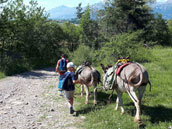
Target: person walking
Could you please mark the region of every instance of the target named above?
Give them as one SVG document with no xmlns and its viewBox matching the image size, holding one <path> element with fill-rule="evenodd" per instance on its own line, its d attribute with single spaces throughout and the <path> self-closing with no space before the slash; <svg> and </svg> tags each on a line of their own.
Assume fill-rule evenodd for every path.
<svg viewBox="0 0 172 129">
<path fill-rule="evenodd" d="M 75 112 L 73 108 L 74 98 L 75 85 L 76 83 L 80 83 L 78 79 L 77 81 L 75 78 L 75 64 L 74 66 L 73 62 L 69 62 L 67 65 L 67 71 L 64 75 L 64 80 L 62 86 L 62 90 L 64 90 L 64 95 L 67 101 L 69 106 L 70 114 L 73 114 Z"/>
<path fill-rule="evenodd" d="M 61 59 L 58 60 L 56 67 L 56 72 L 58 72 L 59 76 L 58 81 L 59 79 L 58 86 L 58 93 L 61 97 L 62 95 L 62 90 L 61 86 L 63 81 L 64 75 L 67 70 L 67 66 L 66 68 L 68 62 L 69 62 L 65 57 L 65 56 L 63 53 L 61 56 Z"/>
</svg>

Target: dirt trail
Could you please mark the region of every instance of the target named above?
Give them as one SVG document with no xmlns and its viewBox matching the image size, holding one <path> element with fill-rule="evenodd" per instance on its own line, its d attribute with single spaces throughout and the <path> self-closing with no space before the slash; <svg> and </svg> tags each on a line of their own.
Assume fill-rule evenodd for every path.
<svg viewBox="0 0 172 129">
<path fill-rule="evenodd" d="M 64 98 L 57 95 L 57 75 L 54 71 L 54 68 L 48 68 L 46 69 L 33 71 L 14 76 L 8 77 L 4 79 L 0 80 L 0 129 L 78 129 L 75 125 L 77 122 L 81 122 L 81 119 L 79 117 L 75 117 L 70 115 L 68 110 L 68 106 Z"/>
</svg>

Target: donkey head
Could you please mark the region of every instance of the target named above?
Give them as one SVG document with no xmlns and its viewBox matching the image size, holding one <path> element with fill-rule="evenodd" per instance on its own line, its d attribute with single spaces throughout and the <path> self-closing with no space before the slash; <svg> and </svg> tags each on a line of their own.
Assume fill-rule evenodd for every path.
<svg viewBox="0 0 172 129">
<path fill-rule="evenodd" d="M 106 73 L 108 69 L 112 67 L 112 65 L 103 66 L 105 65 L 103 64 L 101 64 L 102 69 L 104 74 Z"/>
</svg>

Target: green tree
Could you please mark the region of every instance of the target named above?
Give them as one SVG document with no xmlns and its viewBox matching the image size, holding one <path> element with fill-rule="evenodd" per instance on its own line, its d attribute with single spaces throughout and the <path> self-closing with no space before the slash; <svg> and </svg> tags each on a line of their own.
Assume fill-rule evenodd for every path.
<svg viewBox="0 0 172 129">
<path fill-rule="evenodd" d="M 144 30 L 144 32 L 142 36 L 143 39 L 144 37 L 145 41 L 149 41 L 154 42 L 153 45 L 155 44 L 164 45 L 162 46 L 167 45 L 171 45 L 170 38 L 170 33 L 167 23 L 167 21 L 161 17 L 163 16 L 159 14 L 156 14 L 154 19 L 152 20 L 151 21 L 146 27 Z"/>
<path fill-rule="evenodd" d="M 66 47 L 71 51 L 73 51 L 78 47 L 79 43 L 80 30 L 79 26 L 76 25 L 69 22 L 65 22 L 63 26 L 63 29 L 65 37 L 65 41 L 63 46 Z"/>
<path fill-rule="evenodd" d="M 172 19 L 170 20 L 168 20 L 168 25 L 170 37 L 170 42 L 172 42 Z"/>
<path fill-rule="evenodd" d="M 97 21 L 92 20 L 90 14 L 90 7 L 88 6 L 86 10 L 83 14 L 80 21 L 81 34 L 80 37 L 80 43 L 84 43 L 83 44 L 90 47 L 94 49 L 99 49 L 101 42 L 99 36 L 100 38 L 99 31 L 99 26 L 97 22 Z"/>
<path fill-rule="evenodd" d="M 80 19 L 81 19 L 83 13 L 82 12 L 82 6 L 81 8 L 82 3 L 79 3 L 77 8 L 76 6 L 77 12 L 77 18 Z"/>
<path fill-rule="evenodd" d="M 114 0 L 110 1 L 106 4 L 105 9 L 104 17 L 102 19 L 104 22 L 104 27 L 108 28 L 106 29 L 106 33 L 107 32 L 111 35 L 112 35 L 125 32 L 134 31 L 141 29 L 144 29 L 148 23 L 152 20 L 153 16 L 151 12 L 151 8 L 148 6 L 146 1 L 144 0 Z"/>
<path fill-rule="evenodd" d="M 94 53 L 93 49 L 92 49 L 89 47 L 84 45 L 80 45 L 76 50 L 76 51 L 73 52 L 70 57 L 72 60 L 77 66 L 80 65 L 86 61 L 90 61 L 88 62 L 93 63 Z"/>
<path fill-rule="evenodd" d="M 98 57 L 96 62 L 107 64 L 113 64 L 117 61 L 118 57 L 125 57 L 129 56 L 131 59 L 131 61 L 135 61 L 144 62 L 149 61 L 151 58 L 150 50 L 146 48 L 142 45 L 144 42 L 144 40 L 140 40 L 140 36 L 142 35 L 143 31 L 138 31 L 131 33 L 127 33 L 119 34 L 115 36 L 111 37 L 110 41 L 105 44 L 97 53 Z"/>
<path fill-rule="evenodd" d="M 11 74 L 16 72 L 20 72 L 22 70 L 22 66 L 23 67 L 27 69 L 30 68 L 34 68 L 42 66 L 42 67 L 49 64 L 53 64 L 56 60 L 59 55 L 60 51 L 59 49 L 60 47 L 60 42 L 65 39 L 64 38 L 64 34 L 62 28 L 55 22 L 48 22 L 47 19 L 48 16 L 46 15 L 45 14 L 44 8 L 38 7 L 38 3 L 35 1 L 31 0 L 29 4 L 29 5 L 26 6 L 23 2 L 23 0 L 14 0 L 16 1 L 11 1 L 7 3 L 7 5 L 3 8 L 3 12 L 1 14 L 1 22 L 3 18 L 3 23 L 6 23 L 4 29 L 0 33 L 2 34 L 0 38 L 1 54 L 3 51 L 3 57 L 4 61 L 1 65 L 2 69 Z"/>
</svg>

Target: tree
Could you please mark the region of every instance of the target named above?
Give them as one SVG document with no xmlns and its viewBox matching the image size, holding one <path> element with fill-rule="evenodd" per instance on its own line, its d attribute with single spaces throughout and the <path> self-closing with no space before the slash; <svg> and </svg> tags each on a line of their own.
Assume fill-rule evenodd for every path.
<svg viewBox="0 0 172 129">
<path fill-rule="evenodd" d="M 152 20 L 153 16 L 151 12 L 151 8 L 148 6 L 146 1 L 144 0 L 114 0 L 110 1 L 106 4 L 104 16 L 102 19 L 103 20 L 105 25 L 104 27 L 107 27 L 107 32 L 112 35 L 115 34 L 126 32 L 139 30 L 140 29 L 144 29 L 147 24 Z"/>
<path fill-rule="evenodd" d="M 97 22 L 91 19 L 90 12 L 90 7 L 88 6 L 86 10 L 83 14 L 80 21 L 81 34 L 80 38 L 80 42 L 87 46 L 88 46 L 94 49 L 98 49 L 100 47 L 99 34 L 99 27 Z"/>
<path fill-rule="evenodd" d="M 8 24 L 8 16 L 6 15 L 7 11 L 7 10 L 4 9 L 3 3 L 5 3 L 9 0 L 0 0 L 0 10 L 2 7 L 2 10 L 0 12 L 0 47 L 1 45 L 0 52 L 1 53 L 0 60 L 0 65 L 3 66 L 1 65 L 4 61 L 4 54 L 5 40 L 6 38 L 7 40 L 9 31 L 7 30 Z M 1 66 L 0 68 L 1 70 Z"/>
<path fill-rule="evenodd" d="M 166 23 L 164 19 L 162 19 L 161 15 L 158 14 L 154 15 L 151 8 L 148 3 L 152 2 L 154 1 L 146 0 L 113 0 L 107 2 L 105 7 L 104 14 L 102 9 L 100 13 L 99 14 L 101 19 L 100 23 L 101 23 L 102 30 L 107 38 L 108 39 L 114 35 L 131 32 L 134 32 L 138 30 L 143 30 L 143 32 L 140 37 L 145 41 L 144 44 L 151 45 L 159 44 L 164 45 L 168 45 L 170 44 L 169 35 L 169 31 Z"/>
<path fill-rule="evenodd" d="M 59 49 L 60 43 L 63 39 L 64 41 L 63 35 L 63 31 L 59 25 L 57 23 L 47 22 L 47 16 L 44 12 L 44 8 L 38 7 L 38 3 L 35 1 L 31 0 L 29 5 L 26 6 L 23 2 L 23 0 L 14 0 L 16 1 L 11 1 L 3 8 L 3 12 L 1 14 L 1 19 L 2 23 L 5 23 L 3 31 L 0 31 L 1 35 L 0 37 L 1 53 L 4 60 L 3 64 L 1 61 L 1 66 L 3 70 L 5 70 L 8 74 L 19 72 L 24 68 L 21 67 L 29 68 L 33 68 L 38 67 L 56 62 L 56 59 L 59 54 Z"/>
<path fill-rule="evenodd" d="M 82 6 L 81 8 L 82 3 L 79 3 L 77 8 L 76 6 L 77 12 L 77 18 L 80 19 L 81 18 L 83 13 L 82 12 Z"/>
<path fill-rule="evenodd" d="M 69 22 L 66 22 L 65 24 L 64 22 L 63 29 L 65 37 L 66 44 L 65 42 L 64 44 L 66 45 L 63 45 L 64 47 L 67 46 L 67 48 L 71 51 L 73 51 L 78 47 L 79 43 L 79 39 L 80 33 L 79 26 L 77 26 Z"/>
<path fill-rule="evenodd" d="M 172 19 L 170 20 L 168 20 L 168 25 L 170 37 L 170 42 L 172 42 Z"/>
</svg>

